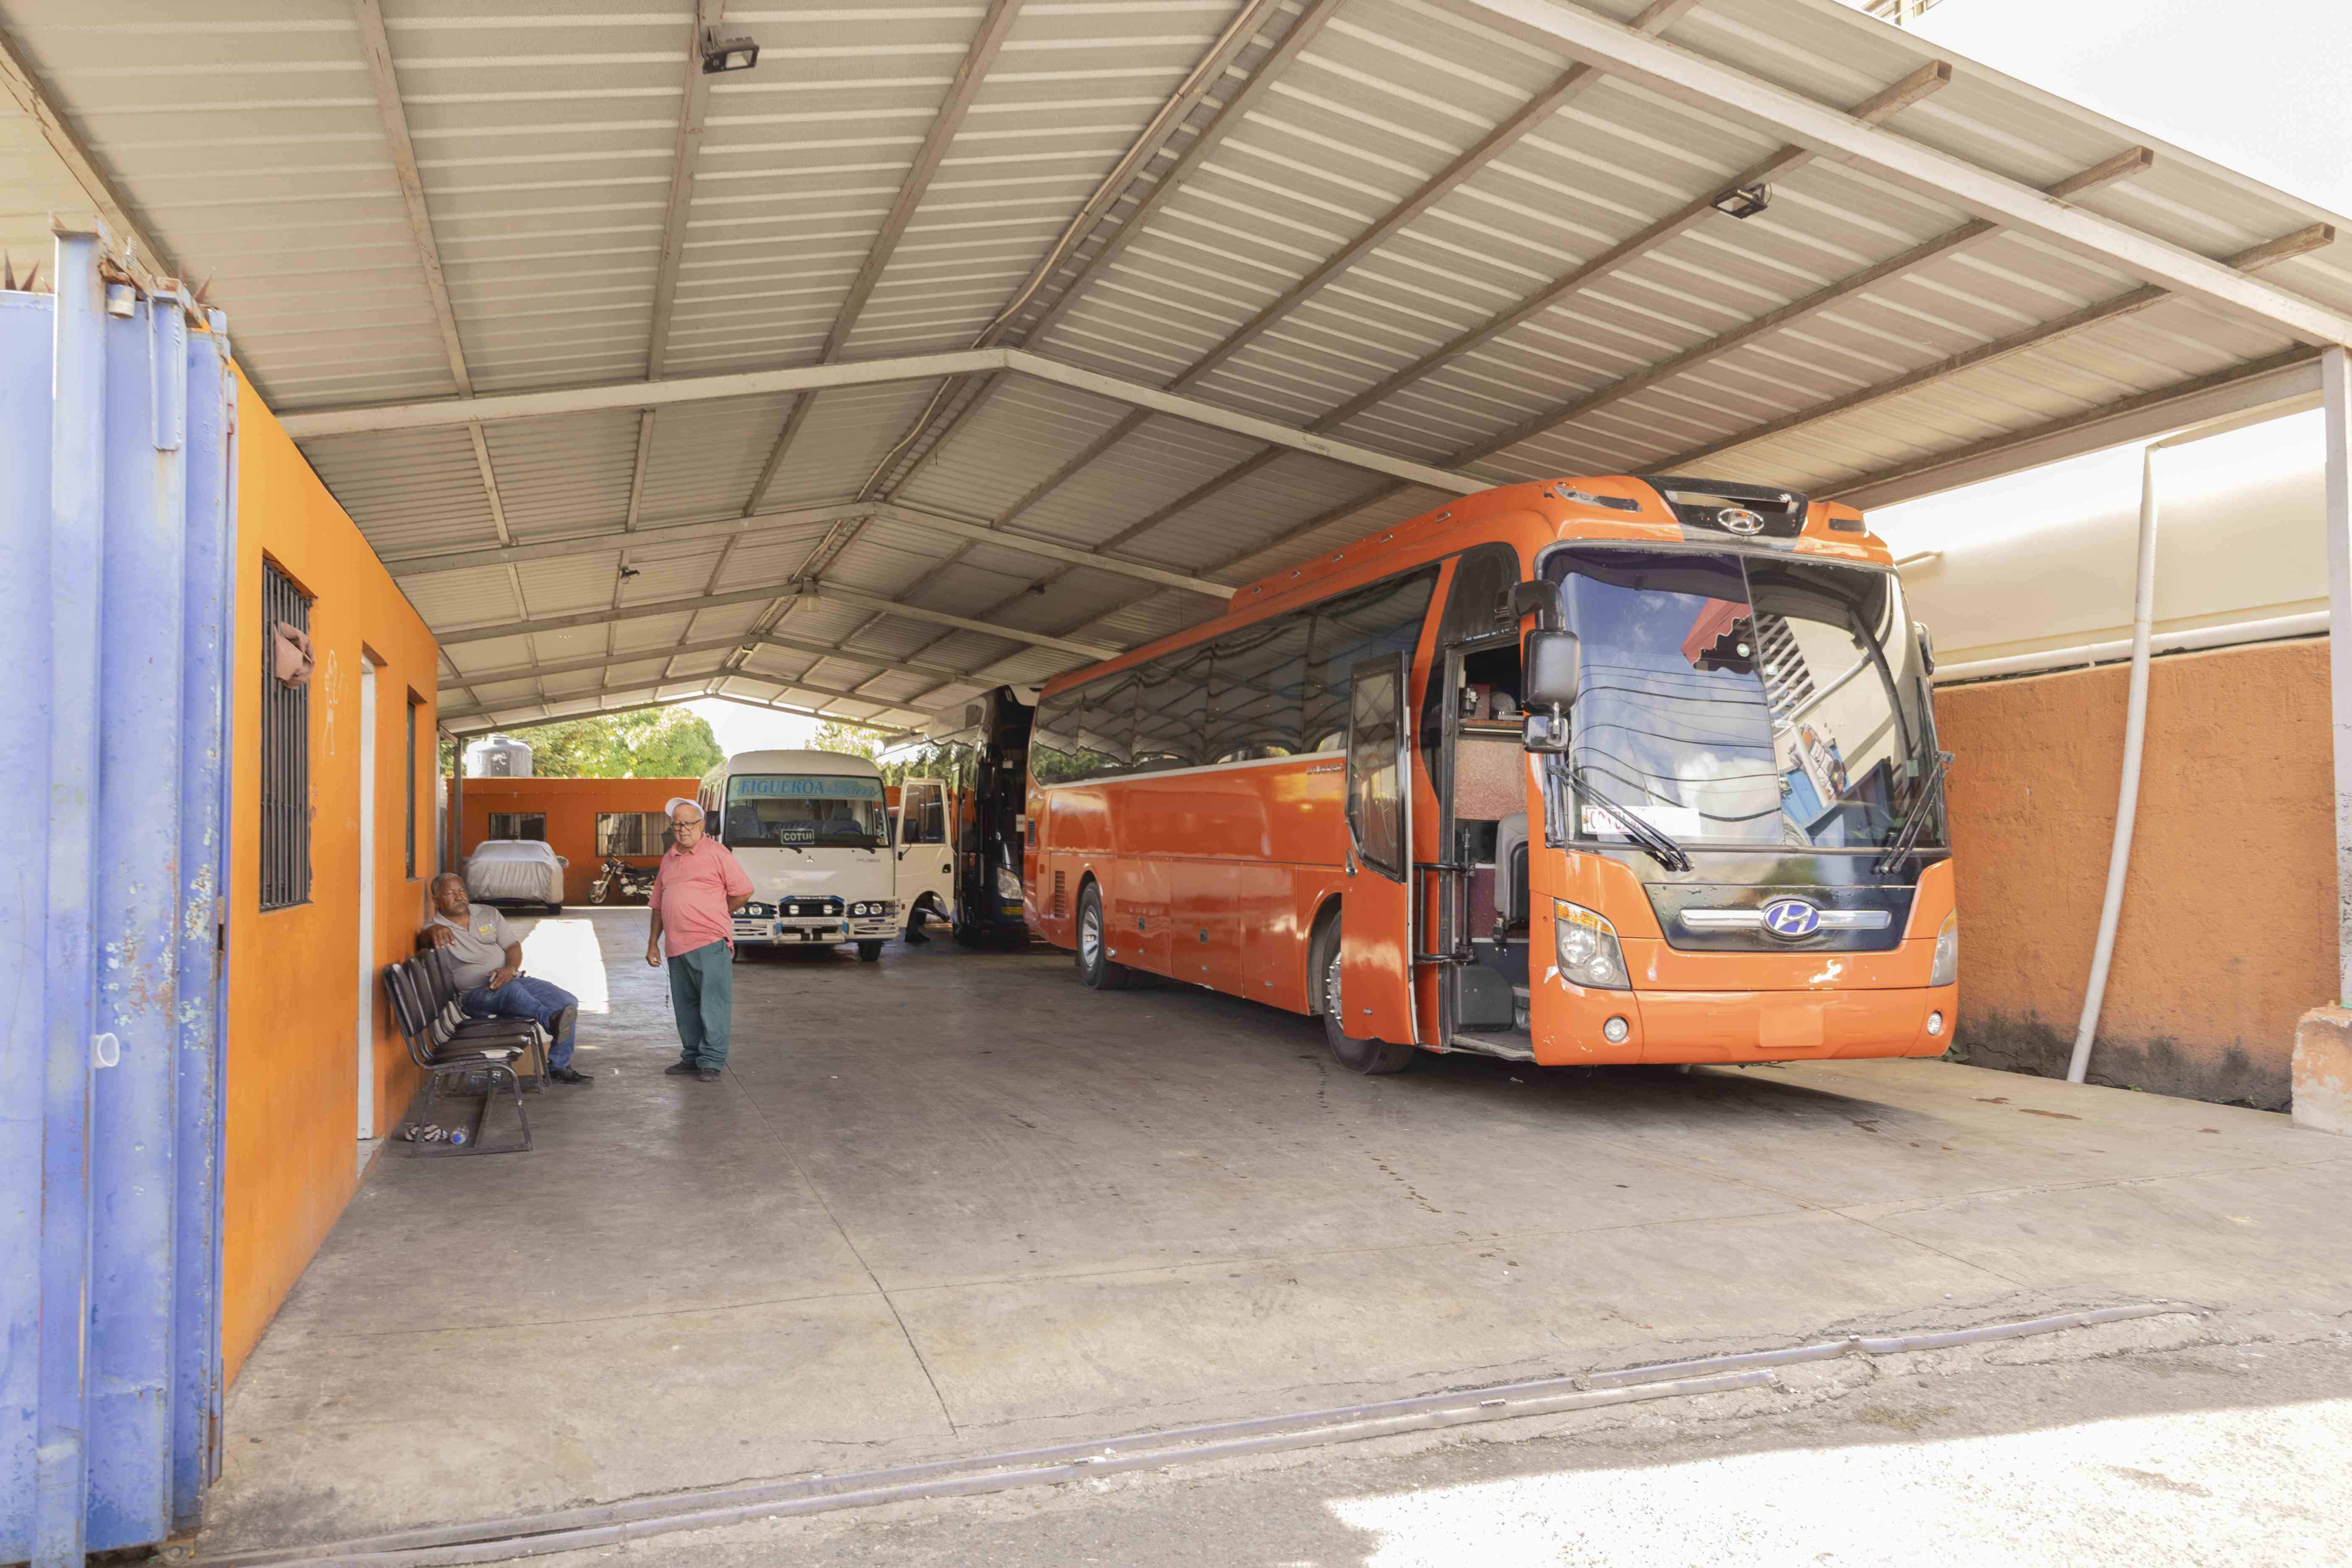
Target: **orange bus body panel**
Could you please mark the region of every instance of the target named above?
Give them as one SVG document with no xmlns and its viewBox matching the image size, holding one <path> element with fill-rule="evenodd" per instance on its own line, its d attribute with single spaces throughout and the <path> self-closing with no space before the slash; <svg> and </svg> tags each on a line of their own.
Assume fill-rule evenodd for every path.
<svg viewBox="0 0 2352 1568">
<path fill-rule="evenodd" d="M 1080 893 L 1091 880 L 1104 900 L 1106 955 L 1115 963 L 1303 1014 L 1313 1009 L 1307 952 L 1318 920 L 1349 887 L 1343 755 L 1327 752 L 1029 787 L 1026 879 L 1030 924 L 1048 942 L 1075 949 Z M 1892 952 L 1812 953 L 1696 952 L 1673 948 L 1659 926 L 1640 878 L 1611 856 L 1545 848 L 1539 789 L 1527 784 L 1530 840 L 1529 980 L 1533 1050 L 1540 1065 L 1727 1062 L 1940 1054 L 1951 1037 L 1958 986 L 1928 987 L 1936 936 L 1955 901 L 1948 859 L 1922 871 L 1903 939 Z M 1524 579 L 1539 550 L 1561 539 L 1685 543 L 1683 528 L 1643 481 L 1614 476 L 1524 484 L 1482 492 L 1238 591 L 1225 616 L 1048 683 L 1040 703 L 1067 689 L 1279 614 L 1433 563 L 1442 565 L 1412 662 L 1412 692 L 1425 691 L 1457 553 L 1477 543 L 1512 544 Z M 1598 910 L 1616 926 L 1633 991 L 1586 989 L 1565 981 L 1552 963 L 1554 898 Z M 1852 509 L 1814 501 L 1793 554 L 1886 567 L 1892 556 L 1880 539 L 1829 527 L 1859 517 Z M 1412 858 L 1419 865 L 1444 861 L 1443 825 L 1419 731 L 1422 702 L 1412 700 Z M 1412 964 L 1419 931 L 1360 932 L 1394 968 L 1411 971 L 1421 1041 L 1439 1041 L 1436 966 Z M 1555 487 L 1642 502 L 1641 513 L 1596 508 L 1565 499 Z M 1627 1020 L 1627 1038 L 1610 1045 L 1601 1027 L 1612 1016 Z M 1435 884 L 1433 874 L 1414 872 L 1421 904 Z M 1925 1031 L 1929 1013 L 1945 1018 L 1939 1037 Z"/>
</svg>

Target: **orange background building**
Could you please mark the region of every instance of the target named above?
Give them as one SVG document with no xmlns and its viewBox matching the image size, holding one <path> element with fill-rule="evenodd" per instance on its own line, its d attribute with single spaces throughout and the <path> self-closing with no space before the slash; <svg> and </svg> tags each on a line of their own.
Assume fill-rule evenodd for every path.
<svg viewBox="0 0 2352 1568">
<path fill-rule="evenodd" d="M 2110 977 L 2088 1075 L 2092 1081 L 2198 1099 L 2285 1109 L 2297 1016 L 2333 998 L 2336 986 L 2336 880 L 2327 642 L 2319 638 L 2165 656 L 2151 662 L 2146 745 L 2136 832 Z M 1940 741 L 1957 758 L 1948 781 L 1961 920 L 1960 1005 L 1954 1055 L 1975 1064 L 2063 1077 L 2083 1002 L 2106 875 L 2120 778 L 2127 666 L 2112 666 L 1940 689 L 1936 697 Z"/>
<path fill-rule="evenodd" d="M 379 966 L 408 955 L 426 909 L 425 882 L 434 870 L 437 644 L 391 575 L 248 384 L 239 386 L 236 655 L 231 672 L 233 788 L 228 942 L 223 1321 L 224 1375 L 232 1378 L 359 1184 L 362 1140 L 383 1135 L 412 1097 L 418 1079 L 382 999 Z M 317 659 L 309 696 L 309 901 L 264 912 L 260 907 L 261 771 L 265 557 L 311 597 L 310 634 Z M 363 877 L 361 854 L 362 792 L 373 795 L 372 877 Z M 373 669 L 374 719 L 371 738 L 361 730 L 362 671 Z M 367 954 L 360 952 L 362 888 L 373 914 Z M 362 1037 L 369 1038 L 367 1096 L 362 1097 Z"/>
<path fill-rule="evenodd" d="M 603 864 L 595 832 L 599 815 L 635 813 L 659 815 L 671 798 L 695 796 L 701 782 L 697 778 L 610 779 L 610 778 L 523 777 L 468 777 L 461 780 L 462 813 L 460 858 L 489 837 L 492 814 L 544 816 L 544 840 L 555 853 L 570 861 L 565 871 L 565 902 L 586 903 L 588 888 Z M 658 824 L 646 824 L 648 853 L 622 856 L 627 862 L 652 868 L 659 858 Z"/>
</svg>

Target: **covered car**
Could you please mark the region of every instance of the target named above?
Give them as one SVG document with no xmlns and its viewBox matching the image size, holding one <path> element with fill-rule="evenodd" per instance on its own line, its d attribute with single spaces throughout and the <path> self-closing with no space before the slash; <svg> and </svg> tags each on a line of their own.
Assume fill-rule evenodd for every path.
<svg viewBox="0 0 2352 1568">
<path fill-rule="evenodd" d="M 544 904 L 551 910 L 561 909 L 564 896 L 566 858 L 555 854 L 546 843 L 533 840 L 489 840 L 478 845 L 464 863 L 463 875 L 470 899 L 487 902 L 526 902 Z"/>
</svg>

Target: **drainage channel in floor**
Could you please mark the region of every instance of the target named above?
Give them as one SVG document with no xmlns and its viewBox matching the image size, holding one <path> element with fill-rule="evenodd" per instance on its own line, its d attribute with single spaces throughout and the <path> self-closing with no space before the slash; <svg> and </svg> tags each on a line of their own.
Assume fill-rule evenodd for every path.
<svg viewBox="0 0 2352 1568">
<path fill-rule="evenodd" d="M 180 1559 L 191 1568 L 410 1568 L 489 1563 L 615 1544 L 668 1533 L 906 1501 L 1079 1481 L 1115 1473 L 1638 1402 L 1727 1392 L 1773 1384 L 1777 1367 L 1853 1355 L 1879 1356 L 1929 1351 L 2198 1310 L 2182 1304 L 2145 1302 L 1942 1331 L 1830 1339 L 1793 1346 L 1511 1384 L 838 1475 L 817 1475 L 460 1524 L 424 1527 L 346 1542 Z"/>
</svg>

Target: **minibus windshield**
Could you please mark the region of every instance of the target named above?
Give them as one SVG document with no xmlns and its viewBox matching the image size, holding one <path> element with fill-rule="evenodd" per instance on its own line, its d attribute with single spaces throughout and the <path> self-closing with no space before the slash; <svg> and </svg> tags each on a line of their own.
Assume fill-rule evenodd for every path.
<svg viewBox="0 0 2352 1568">
<path fill-rule="evenodd" d="M 1631 837 L 1613 813 L 1638 813 L 1645 826 L 1686 848 L 1771 844 L 1822 849 L 1883 849 L 1894 841 L 1932 779 L 1937 761 L 1924 664 L 1894 574 L 1808 560 L 1730 552 L 1582 546 L 1557 552 L 1548 563 L 1582 648 L 1566 775 L 1578 787 L 1557 797 L 1576 817 L 1559 838 L 1626 842 Z M 1923 811 L 1914 845 L 1933 849 L 1947 842 L 1940 799 Z"/>
<path fill-rule="evenodd" d="M 833 847 L 879 848 L 885 837 L 884 795 L 878 780 L 845 775 L 751 774 L 729 777 L 722 817 L 722 840 L 729 847 Z"/>
</svg>

